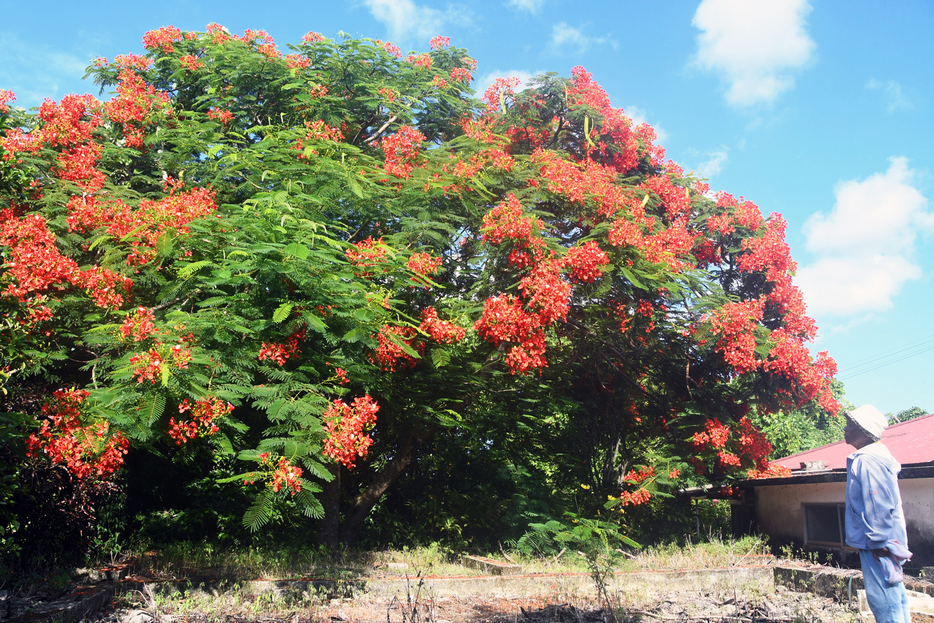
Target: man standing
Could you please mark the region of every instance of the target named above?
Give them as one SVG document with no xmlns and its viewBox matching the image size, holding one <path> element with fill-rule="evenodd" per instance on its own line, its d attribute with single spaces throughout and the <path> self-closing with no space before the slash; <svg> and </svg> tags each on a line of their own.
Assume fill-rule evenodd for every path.
<svg viewBox="0 0 934 623">
<path fill-rule="evenodd" d="M 901 574 L 901 564 L 912 555 L 907 550 L 907 534 L 897 479 L 901 467 L 880 440 L 887 423 L 885 416 L 870 404 L 846 413 L 845 442 L 857 449 L 847 459 L 846 510 L 846 543 L 859 550 L 867 599 L 877 623 L 911 623 L 906 593 Z"/>
</svg>

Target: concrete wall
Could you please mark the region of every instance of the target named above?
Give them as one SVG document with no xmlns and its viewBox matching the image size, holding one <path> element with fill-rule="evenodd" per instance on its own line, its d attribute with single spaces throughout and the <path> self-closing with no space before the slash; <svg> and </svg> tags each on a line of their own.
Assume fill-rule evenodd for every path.
<svg viewBox="0 0 934 623">
<path fill-rule="evenodd" d="M 764 486 L 755 487 L 757 520 L 760 531 L 770 536 L 773 543 L 791 541 L 801 545 L 804 541 L 803 504 L 842 503 L 845 499 L 845 482 L 831 482 L 827 483 Z M 910 567 L 934 565 L 934 478 L 901 479 L 899 483 L 908 532 L 909 548 L 915 554 Z"/>
</svg>

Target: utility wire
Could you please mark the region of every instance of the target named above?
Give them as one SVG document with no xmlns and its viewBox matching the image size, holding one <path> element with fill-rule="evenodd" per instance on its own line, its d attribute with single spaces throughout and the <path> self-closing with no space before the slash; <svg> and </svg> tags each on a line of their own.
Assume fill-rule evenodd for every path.
<svg viewBox="0 0 934 623">
<path fill-rule="evenodd" d="M 879 361 L 889 358 L 904 351 L 912 350 L 924 345 L 934 343 L 934 337 L 930 337 L 906 347 L 898 348 L 880 353 L 866 358 L 857 360 L 842 371 L 850 370 L 872 364 Z"/>
<path fill-rule="evenodd" d="M 929 342 L 924 342 L 913 347 L 907 348 L 892 352 L 888 355 L 867 361 L 866 363 L 850 367 L 845 370 L 851 371 L 840 375 L 841 380 L 847 380 L 914 357 L 921 354 L 934 350 L 934 345 L 901 356 L 894 359 L 890 359 L 901 352 L 912 350 Z M 852 371 L 858 368 L 865 368 L 858 371 Z M 872 366 L 867 368 L 866 366 Z"/>
</svg>

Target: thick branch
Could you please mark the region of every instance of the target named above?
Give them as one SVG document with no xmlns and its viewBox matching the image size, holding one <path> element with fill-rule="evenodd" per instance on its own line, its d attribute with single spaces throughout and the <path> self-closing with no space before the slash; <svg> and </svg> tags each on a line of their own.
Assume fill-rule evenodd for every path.
<svg viewBox="0 0 934 623">
<path fill-rule="evenodd" d="M 424 428 L 412 430 L 407 436 L 392 460 L 378 473 L 369 486 L 356 497 L 347 512 L 348 519 L 341 532 L 341 542 L 348 545 L 354 542 L 363 526 L 365 519 L 377 502 L 404 471 L 411 461 L 417 448 L 438 430 L 438 424 L 431 424 Z"/>
<path fill-rule="evenodd" d="M 397 120 L 397 115 L 392 115 L 374 134 L 367 138 L 362 142 L 365 144 L 369 144 L 371 143 L 381 136 L 390 125 Z"/>
</svg>

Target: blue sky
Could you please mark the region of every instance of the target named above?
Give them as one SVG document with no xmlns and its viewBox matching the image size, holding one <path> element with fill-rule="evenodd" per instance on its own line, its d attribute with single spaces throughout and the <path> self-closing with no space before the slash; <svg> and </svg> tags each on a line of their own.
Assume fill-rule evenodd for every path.
<svg viewBox="0 0 934 623">
<path fill-rule="evenodd" d="M 515 0 L 452 3 L 429 0 L 288 1 L 207 3 L 185 0 L 136 3 L 91 1 L 80 3 L 7 3 L 0 26 L 0 87 L 16 92 L 18 105 L 27 107 L 74 92 L 95 92 L 93 84 L 79 80 L 91 59 L 143 51 L 141 37 L 145 31 L 170 25 L 199 32 L 215 21 L 235 32 L 263 28 L 281 45 L 299 40 L 307 31 L 391 40 L 405 49 L 426 50 L 430 36 L 443 34 L 478 58 L 477 90 L 498 76 L 513 75 L 523 79 L 548 70 L 567 76 L 575 65 L 583 65 L 629 115 L 654 126 L 671 159 L 709 178 L 712 187 L 755 201 L 764 213 L 781 212 L 788 222 L 788 241 L 799 266 L 797 279 L 820 330 L 814 350 L 828 350 L 838 363 L 849 401 L 894 412 L 914 406 L 934 411 L 934 325 L 930 320 L 934 291 L 934 148 L 934 4 L 927 0 L 872 1 L 738 0 L 611 1 Z"/>
</svg>

